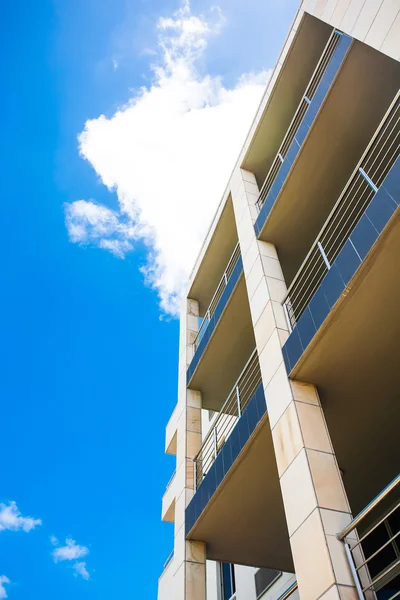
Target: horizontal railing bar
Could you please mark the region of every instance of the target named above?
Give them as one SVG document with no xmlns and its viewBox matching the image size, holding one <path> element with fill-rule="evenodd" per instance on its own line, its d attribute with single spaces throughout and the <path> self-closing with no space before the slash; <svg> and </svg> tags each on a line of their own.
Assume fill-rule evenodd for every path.
<svg viewBox="0 0 400 600">
<path fill-rule="evenodd" d="M 400 536 L 400 531 L 399 531 L 394 535 L 377 550 L 362 563 L 358 566 L 356 568 L 357 571 L 361 569 L 363 567 L 378 554 L 383 549 L 389 545 L 399 534 Z"/>
<path fill-rule="evenodd" d="M 197 344 L 201 337 L 201 333 L 203 329 L 203 325 L 206 328 L 213 314 L 223 292 L 227 285 L 227 281 L 233 271 L 233 267 L 229 277 L 225 278 L 225 274 L 226 275 L 231 265 L 236 264 L 236 263 L 240 256 L 240 244 L 238 241 L 228 262 L 223 274 L 217 286 L 213 296 L 207 309 L 204 314 L 205 314 L 203 320 L 195 338 L 193 342 L 195 349 L 197 348 Z M 213 304 L 221 288 L 222 289 L 221 293 L 217 301 Z"/>
<path fill-rule="evenodd" d="M 399 507 L 400 503 L 397 504 L 377 522 L 370 528 L 368 530 L 357 542 L 357 543 L 352 546 L 351 549 L 352 550 L 354 549 L 359 545 L 378 527 L 392 515 Z"/>
<path fill-rule="evenodd" d="M 174 550 L 172 550 L 168 556 L 163 566 L 164 570 L 166 569 L 166 568 L 172 560 L 172 559 L 174 556 Z"/>
<path fill-rule="evenodd" d="M 304 100 L 306 96 L 308 100 L 312 99 L 327 67 L 333 55 L 339 40 L 339 34 L 342 33 L 334 29 L 331 34 L 311 77 L 304 93 L 297 107 L 293 117 L 287 129 L 284 137 L 274 158 L 260 191 L 257 205 L 260 211 L 277 175 L 277 171 L 271 176 L 276 165 L 276 161 L 279 160 L 279 155 L 285 156 L 288 149 L 294 138 L 306 111 L 305 111 L 299 120 L 298 117 L 304 106 Z M 308 109 L 308 104 L 306 100 L 306 110 Z"/>
<path fill-rule="evenodd" d="M 378 576 L 374 579 L 372 580 L 371 584 L 370 584 L 362 590 L 364 592 L 369 589 L 373 588 L 377 583 L 392 571 L 399 565 L 400 565 L 400 558 L 398 558 L 396 562 L 395 562 L 391 565 L 384 571 Z"/>
<path fill-rule="evenodd" d="M 285 600 L 290 597 L 291 594 L 297 589 L 298 589 L 298 584 L 296 580 L 288 589 L 276 600 Z"/>
<path fill-rule="evenodd" d="M 399 591 L 394 594 L 394 595 L 389 598 L 389 600 L 393 600 L 399 596 L 400 594 L 400 589 Z"/>
<path fill-rule="evenodd" d="M 352 185 L 361 165 L 384 127 L 389 116 L 400 96 L 400 89 L 396 94 L 394 98 L 380 123 L 380 125 L 372 137 L 360 160 L 354 170 L 349 180 L 332 209 L 312 246 L 307 254 L 294 278 L 291 283 L 283 300 L 283 304 L 291 296 L 292 291 L 298 280 L 303 273 L 303 270 L 311 254 L 315 249 L 322 236 L 329 225 L 335 214 L 339 205 Z"/>
<path fill-rule="evenodd" d="M 339 540 L 343 540 L 352 530 L 356 528 L 363 519 L 400 483 L 400 473 L 388 485 L 358 514 L 344 530 L 337 535 Z M 387 518 L 386 515 L 384 520 Z"/>
</svg>

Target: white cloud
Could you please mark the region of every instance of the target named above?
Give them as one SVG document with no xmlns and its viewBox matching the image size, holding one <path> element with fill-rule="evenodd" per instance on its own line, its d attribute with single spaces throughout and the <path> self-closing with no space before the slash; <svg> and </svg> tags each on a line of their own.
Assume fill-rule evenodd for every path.
<svg viewBox="0 0 400 600">
<path fill-rule="evenodd" d="M 28 532 L 35 528 L 37 526 L 42 524 L 42 520 L 22 516 L 15 502 L 11 501 L 8 505 L 0 504 L 0 532 L 6 530 L 16 531 L 21 530 Z"/>
<path fill-rule="evenodd" d="M 102 115 L 86 122 L 84 131 L 78 136 L 81 155 L 91 163 L 104 185 L 117 193 L 119 208 L 113 211 L 92 201 L 79 200 L 65 207 L 67 228 L 71 241 L 82 244 L 91 244 L 110 251 L 121 258 L 134 249 L 134 240 L 143 239 L 148 247 L 148 259 L 143 271 L 147 283 L 158 291 L 163 311 L 177 315 L 179 300 L 207 229 L 211 221 L 262 95 L 269 73 L 244 74 L 233 87 L 226 87 L 220 77 L 199 73 L 198 62 L 205 52 L 209 37 L 220 33 L 224 21 L 220 10 L 214 7 L 208 18 L 193 15 L 188 1 L 172 16 L 158 20 L 159 55 L 157 64 L 151 65 L 153 75 L 152 84 L 140 90 L 109 119 Z"/>
<path fill-rule="evenodd" d="M 76 562 L 73 567 L 75 570 L 75 574 L 76 576 L 80 575 L 83 579 L 88 580 L 90 577 L 89 573 L 86 568 L 86 563 L 84 562 Z"/>
<path fill-rule="evenodd" d="M 1 577 L 0 575 L 0 599 L 4 599 L 8 597 L 7 594 L 4 584 L 9 584 L 11 583 L 7 576 L 2 575 Z"/>
<path fill-rule="evenodd" d="M 52 555 L 54 562 L 68 561 L 72 561 L 86 556 L 89 552 L 88 548 L 84 546 L 78 544 L 71 538 L 67 538 L 65 541 L 65 546 L 58 547 L 52 551 Z M 55 539 L 53 535 L 51 538 L 53 544 Z"/>
<path fill-rule="evenodd" d="M 88 555 L 90 550 L 86 546 L 82 546 L 76 543 L 76 541 L 71 538 L 66 538 L 64 546 L 60 546 L 57 538 L 54 535 L 50 536 L 50 541 L 53 546 L 58 546 L 52 552 L 52 557 L 55 563 L 67 561 L 72 563 L 71 567 L 74 571 L 74 576 L 80 576 L 87 581 L 91 577 L 86 566 L 86 562 L 79 560 Z"/>
</svg>

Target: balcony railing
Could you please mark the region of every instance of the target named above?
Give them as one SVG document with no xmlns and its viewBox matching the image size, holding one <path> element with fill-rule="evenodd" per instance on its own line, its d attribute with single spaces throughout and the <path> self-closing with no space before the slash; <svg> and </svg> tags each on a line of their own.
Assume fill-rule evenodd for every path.
<svg viewBox="0 0 400 600">
<path fill-rule="evenodd" d="M 342 34 L 340 31 L 334 30 L 331 35 L 324 50 L 303 96 L 272 164 L 261 189 L 257 203 L 259 211 L 263 205 L 270 190 L 277 176 L 283 162 L 286 156 L 311 102 L 314 96 L 332 57 L 338 44 Z"/>
<path fill-rule="evenodd" d="M 221 279 L 218 285 L 203 319 L 195 339 L 193 343 L 194 347 L 194 351 L 196 351 L 205 332 L 217 307 L 219 301 L 227 285 L 236 264 L 240 256 L 240 245 L 237 243 Z"/>
<path fill-rule="evenodd" d="M 167 567 L 168 567 L 172 560 L 174 556 L 174 550 L 172 550 L 170 554 L 168 556 L 163 566 L 163 570 L 165 571 Z"/>
<path fill-rule="evenodd" d="M 344 543 L 347 556 L 360 600 L 368 600 L 376 594 L 378 599 L 393 600 L 400 595 L 400 503 L 399 499 L 400 485 L 400 474 L 337 536 Z M 349 535 L 364 523 L 366 518 L 382 507 L 384 502 L 386 507 L 380 515 L 360 538 L 356 540 Z M 397 494 L 397 501 L 390 503 L 390 494 Z"/>
<path fill-rule="evenodd" d="M 291 284 L 283 303 L 291 328 L 295 326 L 322 281 L 368 206 L 400 154 L 400 92 L 398 92 L 383 120 L 363 155 L 358 165 L 339 198 Z"/>
<path fill-rule="evenodd" d="M 261 374 L 257 352 L 258 351 L 254 350 L 235 384 L 214 421 L 211 428 L 204 440 L 200 450 L 194 460 L 195 474 L 195 487 L 198 488 L 232 431 L 241 415 L 253 396 L 261 381 Z"/>
</svg>

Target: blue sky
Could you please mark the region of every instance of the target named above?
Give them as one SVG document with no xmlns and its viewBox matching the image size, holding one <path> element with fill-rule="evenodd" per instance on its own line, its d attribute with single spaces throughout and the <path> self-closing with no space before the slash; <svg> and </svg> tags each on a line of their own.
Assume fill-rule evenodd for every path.
<svg viewBox="0 0 400 600">
<path fill-rule="evenodd" d="M 2 31 L 1 157 L 3 178 L 0 208 L 2 269 L 0 303 L 1 400 L 0 575 L 11 581 L 3 586 L 10 599 L 27 600 L 131 598 L 156 599 L 157 579 L 174 540 L 172 526 L 160 522 L 161 497 L 174 467 L 174 457 L 164 456 L 164 427 L 176 401 L 178 321 L 173 317 L 178 293 L 187 277 L 187 264 L 179 262 L 182 249 L 178 231 L 192 222 L 195 234 L 188 252 L 191 263 L 220 193 L 215 196 L 215 172 L 208 180 L 194 126 L 184 145 L 184 155 L 197 156 L 204 181 L 200 198 L 209 198 L 206 208 L 189 186 L 197 172 L 179 169 L 181 154 L 161 137 L 169 132 L 151 133 L 152 146 L 146 155 L 142 136 L 135 136 L 138 88 L 155 86 L 165 106 L 165 89 L 150 65 L 163 68 L 166 82 L 183 83 L 175 77 L 174 65 L 169 72 L 160 43 L 176 53 L 174 60 L 188 67 L 183 86 L 193 82 L 199 90 L 208 74 L 214 85 L 207 92 L 217 123 L 230 132 L 248 110 L 232 139 L 241 142 L 265 77 L 274 63 L 296 9 L 296 1 L 220 0 L 217 13 L 206 0 L 194 2 L 186 13 L 175 13 L 181 5 L 173 0 L 66 0 L 31 2 L 25 0 L 3 6 Z M 67 537 L 86 549 L 80 559 L 55 561 L 52 552 L 64 546 Z M 14 501 L 22 516 L 42 521 L 34 525 L 17 519 L 2 528 L 1 511 Z M 203 127 L 211 127 L 201 94 L 185 109 Z M 198 25 L 195 42 L 201 42 L 201 50 L 182 44 L 182 22 Z M 159 172 L 163 147 L 170 156 L 162 193 L 151 185 Z M 132 110 L 122 109 L 128 134 L 116 126 L 115 111 L 130 102 Z M 156 216 L 169 205 L 171 221 L 159 223 Z M 92 120 L 80 152 L 78 139 L 88 119 Z M 83 561 L 90 577 L 82 577 L 73 566 Z M 149 194 L 139 181 L 148 168 Z M 180 90 L 171 102 L 189 101 Z M 144 105 L 152 123 L 151 95 Z M 173 112 L 179 125 L 183 112 Z M 74 219 L 68 222 L 68 206 Z M 222 88 L 215 82 L 223 76 Z M 245 83 L 237 84 L 244 73 Z"/>
</svg>

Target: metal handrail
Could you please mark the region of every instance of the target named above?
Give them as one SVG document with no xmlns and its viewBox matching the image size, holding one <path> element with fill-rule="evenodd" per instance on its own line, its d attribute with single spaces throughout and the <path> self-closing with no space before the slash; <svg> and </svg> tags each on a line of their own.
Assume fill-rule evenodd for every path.
<svg viewBox="0 0 400 600">
<path fill-rule="evenodd" d="M 235 247 L 225 269 L 220 281 L 219 282 L 209 305 L 205 313 L 205 315 L 193 343 L 194 349 L 196 351 L 200 342 L 213 315 L 224 290 L 226 287 L 235 266 L 240 256 L 240 245 L 238 241 Z"/>
<path fill-rule="evenodd" d="M 174 550 L 172 550 L 168 556 L 163 566 L 163 570 L 165 570 L 171 562 L 174 556 Z"/>
<path fill-rule="evenodd" d="M 283 300 L 283 305 L 291 327 L 293 328 L 308 304 L 323 278 L 330 269 L 334 261 L 381 184 L 400 152 L 400 89 L 395 96 L 383 119 L 371 139 L 359 162 L 339 197 L 291 283 Z"/>
<path fill-rule="evenodd" d="M 257 202 L 258 211 L 260 211 L 273 184 L 280 169 L 282 163 L 299 128 L 305 114 L 314 96 L 316 91 L 336 48 L 342 34 L 340 31 L 335 29 L 331 34 L 308 84 L 304 94 L 298 106 L 274 159 L 261 188 Z"/>
<path fill-rule="evenodd" d="M 254 349 L 239 376 L 236 382 L 232 388 L 211 427 L 204 439 L 201 448 L 194 459 L 195 477 L 195 488 L 197 489 L 204 477 L 210 469 L 222 447 L 228 438 L 241 415 L 254 394 L 254 393 L 261 381 L 261 373 L 256 349 Z"/>
<path fill-rule="evenodd" d="M 400 473 L 368 505 L 352 520 L 350 524 L 337 535 L 337 538 L 344 543 L 346 554 L 360 600 L 365 600 L 365 594 L 368 590 L 377 591 L 387 582 L 392 581 L 393 577 L 392 572 L 396 577 L 400 572 L 400 555 L 396 541 L 400 533 L 400 531 L 393 532 L 390 526 L 388 519 L 396 510 L 400 509 L 400 500 L 389 509 L 371 526 L 367 530 L 361 538 L 351 545 L 346 539 L 350 533 L 356 529 L 360 524 L 382 501 L 386 499 L 395 488 L 400 485 Z M 353 552 L 357 547 L 361 547 L 362 542 L 368 538 L 380 525 L 384 525 L 388 534 L 388 539 L 376 549 L 366 559 L 361 552 L 362 560 L 358 559 L 357 564 L 354 558 Z M 368 565 L 379 553 L 390 545 L 396 550 L 395 553 L 396 558 L 372 579 L 369 574 Z M 367 585 L 363 584 L 360 576 L 360 571 L 363 570 Z M 391 596 L 389 600 L 393 600 L 400 595 L 400 590 Z"/>
<path fill-rule="evenodd" d="M 396 486 L 400 484 L 400 473 L 368 504 L 353 520 L 352 520 L 350 524 L 337 535 L 337 537 L 341 542 L 352 531 L 356 528 L 365 517 L 393 490 Z"/>
</svg>

